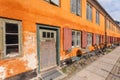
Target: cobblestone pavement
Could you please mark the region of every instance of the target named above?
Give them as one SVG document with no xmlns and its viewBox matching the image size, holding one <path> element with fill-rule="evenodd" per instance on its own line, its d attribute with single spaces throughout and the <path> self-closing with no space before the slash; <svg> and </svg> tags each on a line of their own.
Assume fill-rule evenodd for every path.
<svg viewBox="0 0 120 80">
<path fill-rule="evenodd" d="M 111 52 L 110 53 L 103 56 L 88 66 L 87 67 L 80 71 L 68 78 L 65 80 L 120 80 L 120 47 L 118 47 Z"/>
<path fill-rule="evenodd" d="M 109 74 L 107 78 L 105 79 L 108 80 L 120 80 L 120 57 L 117 62 L 114 66 L 112 70 Z"/>
</svg>

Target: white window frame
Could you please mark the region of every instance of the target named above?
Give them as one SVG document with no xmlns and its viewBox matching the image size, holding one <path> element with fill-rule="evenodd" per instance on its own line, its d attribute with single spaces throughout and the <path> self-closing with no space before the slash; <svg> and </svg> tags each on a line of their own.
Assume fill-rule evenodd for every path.
<svg viewBox="0 0 120 80">
<path fill-rule="evenodd" d="M 88 32 L 87 35 L 87 47 L 91 46 L 93 41 L 93 34 Z M 91 40 L 91 41 L 90 42 L 90 40 Z"/>
<path fill-rule="evenodd" d="M 99 26 L 100 22 L 100 15 L 99 11 L 96 10 L 96 22 Z"/>
<path fill-rule="evenodd" d="M 81 47 L 81 32 L 79 31 L 76 32 L 77 42 L 76 43 L 76 47 Z M 78 32 L 79 34 L 78 36 L 77 34 Z M 78 44 L 77 45 L 77 43 L 78 43 Z"/>
<path fill-rule="evenodd" d="M 72 48 L 79 47 L 81 47 L 81 35 L 81 31 L 72 30 L 72 34 L 74 31 L 75 34 L 73 39 L 73 34 L 72 37 L 72 43 L 74 40 L 74 45 L 72 45 Z M 79 33 L 79 36 L 76 34 Z M 80 42 L 78 42 L 79 40 Z M 77 43 L 78 43 L 78 44 L 77 45 Z"/>
<path fill-rule="evenodd" d="M 92 17 L 93 12 L 92 14 L 92 8 L 91 3 L 90 5 L 87 1 L 87 4 L 86 15 L 87 20 L 92 21 L 93 15 Z"/>
<path fill-rule="evenodd" d="M 72 45 L 72 48 L 76 47 L 75 46 L 75 34 L 76 36 L 75 31 L 72 30 L 72 43 L 71 41 Z M 74 36 L 73 34 L 74 32 Z"/>
<path fill-rule="evenodd" d="M 70 4 L 71 9 L 70 7 L 72 13 L 73 13 L 79 16 L 82 16 L 82 0 L 71 0 L 71 6 Z M 74 11 L 72 10 L 75 9 Z"/>
<path fill-rule="evenodd" d="M 22 27 L 22 22 L 20 21 L 8 19 L 0 18 L 0 22 L 3 24 L 1 25 L 3 29 L 3 45 L 4 43 L 3 48 L 3 53 L 1 54 L 3 54 L 2 58 L 7 58 L 16 57 L 21 55 L 22 50 L 21 46 L 22 48 L 22 43 L 21 45 L 22 40 L 21 33 L 22 29 L 21 25 Z M 5 26 L 7 22 L 8 23 L 18 24 L 18 51 L 20 52 L 13 54 L 7 55 L 6 50 L 7 46 L 6 41 L 6 31 L 5 27 L 7 26 Z M 9 44 L 12 45 L 16 45 L 14 44 Z M 9 34 L 9 33 L 8 32 L 8 34 Z"/>
<path fill-rule="evenodd" d="M 41 29 L 40 34 L 41 41 L 51 40 L 54 39 L 56 43 L 56 31 L 52 30 Z M 45 32 L 46 33 L 46 37 L 43 37 L 43 32 Z M 50 37 L 48 39 L 47 35 L 49 35 L 47 33 L 50 33 Z M 51 37 L 51 33 L 55 34 L 54 35 L 54 37 Z"/>
<path fill-rule="evenodd" d="M 98 33 L 96 36 L 96 44 L 99 45 L 100 43 L 100 35 Z"/>
</svg>

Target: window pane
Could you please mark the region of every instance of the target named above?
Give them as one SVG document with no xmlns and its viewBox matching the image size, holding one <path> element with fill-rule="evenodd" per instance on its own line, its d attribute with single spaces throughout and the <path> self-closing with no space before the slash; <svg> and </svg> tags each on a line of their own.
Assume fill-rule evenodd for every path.
<svg viewBox="0 0 120 80">
<path fill-rule="evenodd" d="M 98 19 L 98 14 L 96 10 L 96 24 L 98 21 L 97 22 Z"/>
<path fill-rule="evenodd" d="M 43 38 L 46 38 L 46 32 L 43 32 L 42 35 Z"/>
<path fill-rule="evenodd" d="M 90 21 L 92 21 L 92 7 L 90 5 Z"/>
<path fill-rule="evenodd" d="M 76 0 L 71 0 L 71 12 L 75 14 L 76 14 L 76 8 L 77 4 L 76 6 Z"/>
<path fill-rule="evenodd" d="M 81 36 L 80 32 L 77 32 L 77 46 L 80 46 L 81 42 L 81 41 L 80 38 L 81 40 Z"/>
<path fill-rule="evenodd" d="M 51 33 L 51 38 L 54 38 L 54 33 Z"/>
<path fill-rule="evenodd" d="M 47 32 L 47 38 L 50 38 L 50 32 Z"/>
<path fill-rule="evenodd" d="M 92 21 L 92 7 L 88 2 L 87 4 L 87 8 L 86 11 L 87 9 L 86 13 L 87 11 L 86 15 L 87 19 L 91 21 Z"/>
<path fill-rule="evenodd" d="M 98 24 L 100 24 L 100 15 L 98 11 Z"/>
<path fill-rule="evenodd" d="M 72 46 L 75 46 L 75 32 L 73 30 L 72 35 Z"/>
<path fill-rule="evenodd" d="M 57 0 L 51 0 L 51 2 L 59 6 L 60 3 L 59 2 L 61 1 Z"/>
<path fill-rule="evenodd" d="M 87 12 L 86 10 L 87 14 L 86 12 L 87 16 L 86 14 L 88 20 L 89 18 L 89 5 L 87 3 Z"/>
<path fill-rule="evenodd" d="M 18 44 L 18 39 L 19 41 L 18 35 L 6 35 L 6 44 Z"/>
<path fill-rule="evenodd" d="M 81 8 L 82 10 L 81 5 L 81 0 L 76 0 L 78 1 L 77 4 L 77 15 L 81 15 Z"/>
<path fill-rule="evenodd" d="M 96 11 L 96 23 L 99 24 L 99 13 L 100 12 Z"/>
<path fill-rule="evenodd" d="M 99 45 L 100 39 L 99 40 L 100 36 L 98 35 L 96 35 L 96 41 L 97 45 Z"/>
<path fill-rule="evenodd" d="M 5 27 L 6 25 L 5 29 L 6 27 L 6 33 L 18 33 L 18 24 L 8 23 L 6 23 Z"/>
<path fill-rule="evenodd" d="M 18 55 L 19 51 L 19 42 L 20 44 L 19 39 L 19 34 L 20 36 L 19 31 L 18 24 L 12 23 L 7 23 L 9 22 L 5 23 L 5 33 L 6 31 L 5 36 L 5 43 L 6 47 L 5 45 L 6 50 L 5 48 L 7 57 L 11 57 L 13 56 L 15 55 L 12 55 L 17 53 Z M 11 56 L 8 56 L 9 55 Z"/>
<path fill-rule="evenodd" d="M 6 55 L 11 54 L 15 54 L 19 52 L 19 50 L 18 45 L 13 45 L 15 46 L 7 46 L 6 49 Z"/>
<path fill-rule="evenodd" d="M 91 46 L 92 44 L 92 33 L 88 33 L 87 36 L 87 46 Z"/>
</svg>

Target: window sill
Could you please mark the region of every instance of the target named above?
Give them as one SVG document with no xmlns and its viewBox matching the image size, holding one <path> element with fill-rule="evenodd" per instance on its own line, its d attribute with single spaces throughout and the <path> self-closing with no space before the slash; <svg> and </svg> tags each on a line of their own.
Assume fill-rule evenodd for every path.
<svg viewBox="0 0 120 80">
<path fill-rule="evenodd" d="M 6 57 L 15 57 L 19 55 L 18 53 L 14 53 L 6 55 Z"/>
<path fill-rule="evenodd" d="M 87 21 L 92 23 L 94 21 L 92 20 L 86 19 Z"/>
<path fill-rule="evenodd" d="M 2 59 L 9 59 L 19 57 L 22 55 L 18 53 L 14 53 L 14 54 L 5 55 Z"/>
<path fill-rule="evenodd" d="M 98 24 L 97 22 L 96 25 L 100 26 L 99 22 Z"/>
<path fill-rule="evenodd" d="M 72 48 L 80 48 L 80 46 L 72 46 Z"/>
<path fill-rule="evenodd" d="M 80 17 L 81 17 L 83 16 L 72 12 L 70 13 L 74 15 Z"/>
</svg>

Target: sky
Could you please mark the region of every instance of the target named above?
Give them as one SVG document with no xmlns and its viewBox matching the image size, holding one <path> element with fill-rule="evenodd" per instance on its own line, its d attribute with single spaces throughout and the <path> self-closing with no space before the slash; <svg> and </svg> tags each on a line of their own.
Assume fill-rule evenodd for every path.
<svg viewBox="0 0 120 80">
<path fill-rule="evenodd" d="M 98 1 L 102 6 L 111 16 L 114 20 L 120 21 L 120 0 L 98 0 Z"/>
</svg>

